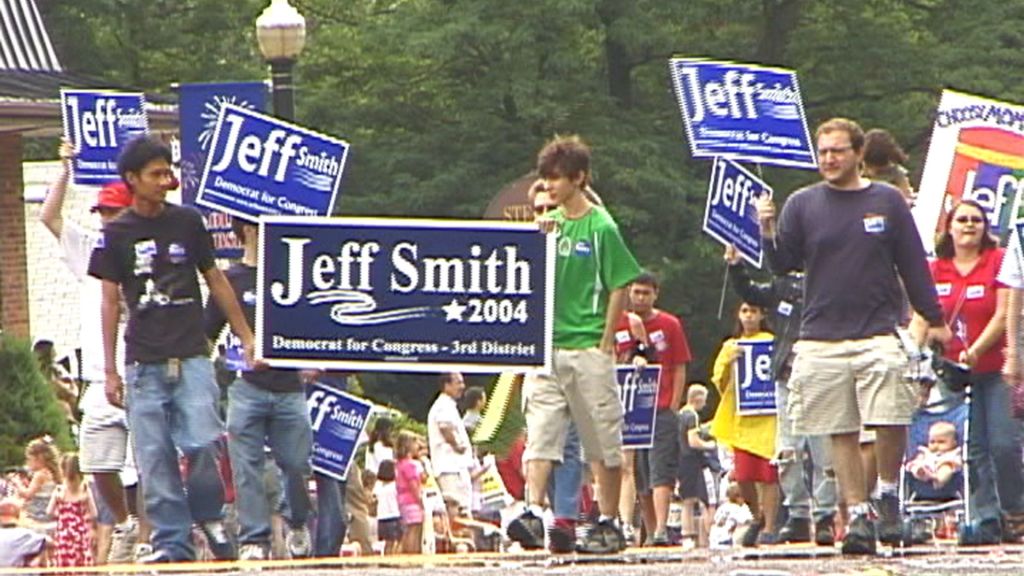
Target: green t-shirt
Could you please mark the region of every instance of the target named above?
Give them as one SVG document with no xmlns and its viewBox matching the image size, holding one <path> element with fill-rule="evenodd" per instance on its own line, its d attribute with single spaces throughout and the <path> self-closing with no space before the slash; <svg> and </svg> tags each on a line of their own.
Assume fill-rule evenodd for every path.
<svg viewBox="0 0 1024 576">
<path fill-rule="evenodd" d="M 609 293 L 614 289 L 624 287 L 640 274 L 639 266 L 625 244 L 616 224 L 606 209 L 595 205 L 587 214 L 577 220 L 567 219 L 561 209 L 551 215 L 560 224 L 556 245 L 555 308 L 553 342 L 555 348 L 580 349 L 598 346 L 604 331 Z"/>
</svg>

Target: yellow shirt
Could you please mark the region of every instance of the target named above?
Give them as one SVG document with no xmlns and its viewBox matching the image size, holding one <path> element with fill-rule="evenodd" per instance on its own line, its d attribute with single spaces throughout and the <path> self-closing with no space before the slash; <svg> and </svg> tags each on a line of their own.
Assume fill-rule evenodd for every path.
<svg viewBox="0 0 1024 576">
<path fill-rule="evenodd" d="M 711 425 L 711 433 L 720 443 L 746 451 L 769 460 L 775 456 L 776 417 L 772 415 L 754 415 L 742 416 L 737 413 L 736 404 L 736 387 L 733 370 L 737 339 L 731 338 L 724 342 L 714 364 L 711 381 L 717 387 L 721 398 Z M 774 336 L 768 332 L 760 332 L 742 340 L 773 340 Z"/>
</svg>

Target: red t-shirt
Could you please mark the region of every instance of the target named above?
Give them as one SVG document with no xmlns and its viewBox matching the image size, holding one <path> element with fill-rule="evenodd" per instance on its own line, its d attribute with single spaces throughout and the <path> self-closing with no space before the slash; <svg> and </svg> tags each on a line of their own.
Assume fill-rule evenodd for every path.
<svg viewBox="0 0 1024 576">
<path fill-rule="evenodd" d="M 953 333 L 953 338 L 945 347 L 947 358 L 958 362 L 960 353 L 979 338 L 996 310 L 996 291 L 1008 287 L 996 279 L 1004 256 L 1004 249 L 984 250 L 973 269 L 966 275 L 961 275 L 952 260 L 936 259 L 929 263 L 945 318 Z M 1001 340 L 979 357 L 972 370 L 979 373 L 1000 372 L 1003 362 L 1003 344 Z M 959 303 L 959 311 L 953 316 Z"/>
<path fill-rule="evenodd" d="M 647 335 L 647 345 L 655 350 L 656 362 L 662 366 L 657 403 L 657 409 L 669 409 L 671 403 L 674 377 L 679 366 L 691 361 L 691 354 L 681 320 L 669 313 L 655 309 L 653 315 L 643 321 Z M 628 317 L 623 313 L 615 332 L 616 352 L 620 354 L 633 348 L 635 339 L 630 333 Z"/>
</svg>

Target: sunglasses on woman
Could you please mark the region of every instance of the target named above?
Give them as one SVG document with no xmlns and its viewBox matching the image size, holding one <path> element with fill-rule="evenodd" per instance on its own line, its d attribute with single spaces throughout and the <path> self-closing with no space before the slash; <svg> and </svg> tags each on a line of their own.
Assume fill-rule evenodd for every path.
<svg viewBox="0 0 1024 576">
<path fill-rule="evenodd" d="M 954 219 L 956 223 L 964 224 L 969 223 L 976 224 L 980 224 L 984 222 L 984 217 L 976 216 L 958 216 Z"/>
</svg>

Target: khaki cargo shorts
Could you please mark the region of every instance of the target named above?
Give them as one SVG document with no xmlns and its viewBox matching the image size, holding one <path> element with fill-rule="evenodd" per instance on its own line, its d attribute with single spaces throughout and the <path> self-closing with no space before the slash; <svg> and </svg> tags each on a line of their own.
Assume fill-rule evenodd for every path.
<svg viewBox="0 0 1024 576">
<path fill-rule="evenodd" d="M 895 336 L 886 335 L 863 339 L 832 342 L 801 340 L 794 346 L 795 358 L 789 384 L 788 409 L 795 433 L 805 435 L 827 435 L 859 432 L 862 427 L 908 425 L 917 403 L 915 385 L 903 377 L 909 360 Z"/>
<path fill-rule="evenodd" d="M 576 425 L 583 448 L 584 459 L 588 461 L 603 461 L 608 468 L 621 466 L 623 412 L 615 376 L 613 357 L 595 348 L 577 350 L 555 349 L 552 374 L 530 373 L 523 380 L 523 407 L 527 424 L 527 441 L 523 461 L 542 460 L 561 461 L 570 419 Z"/>
</svg>

